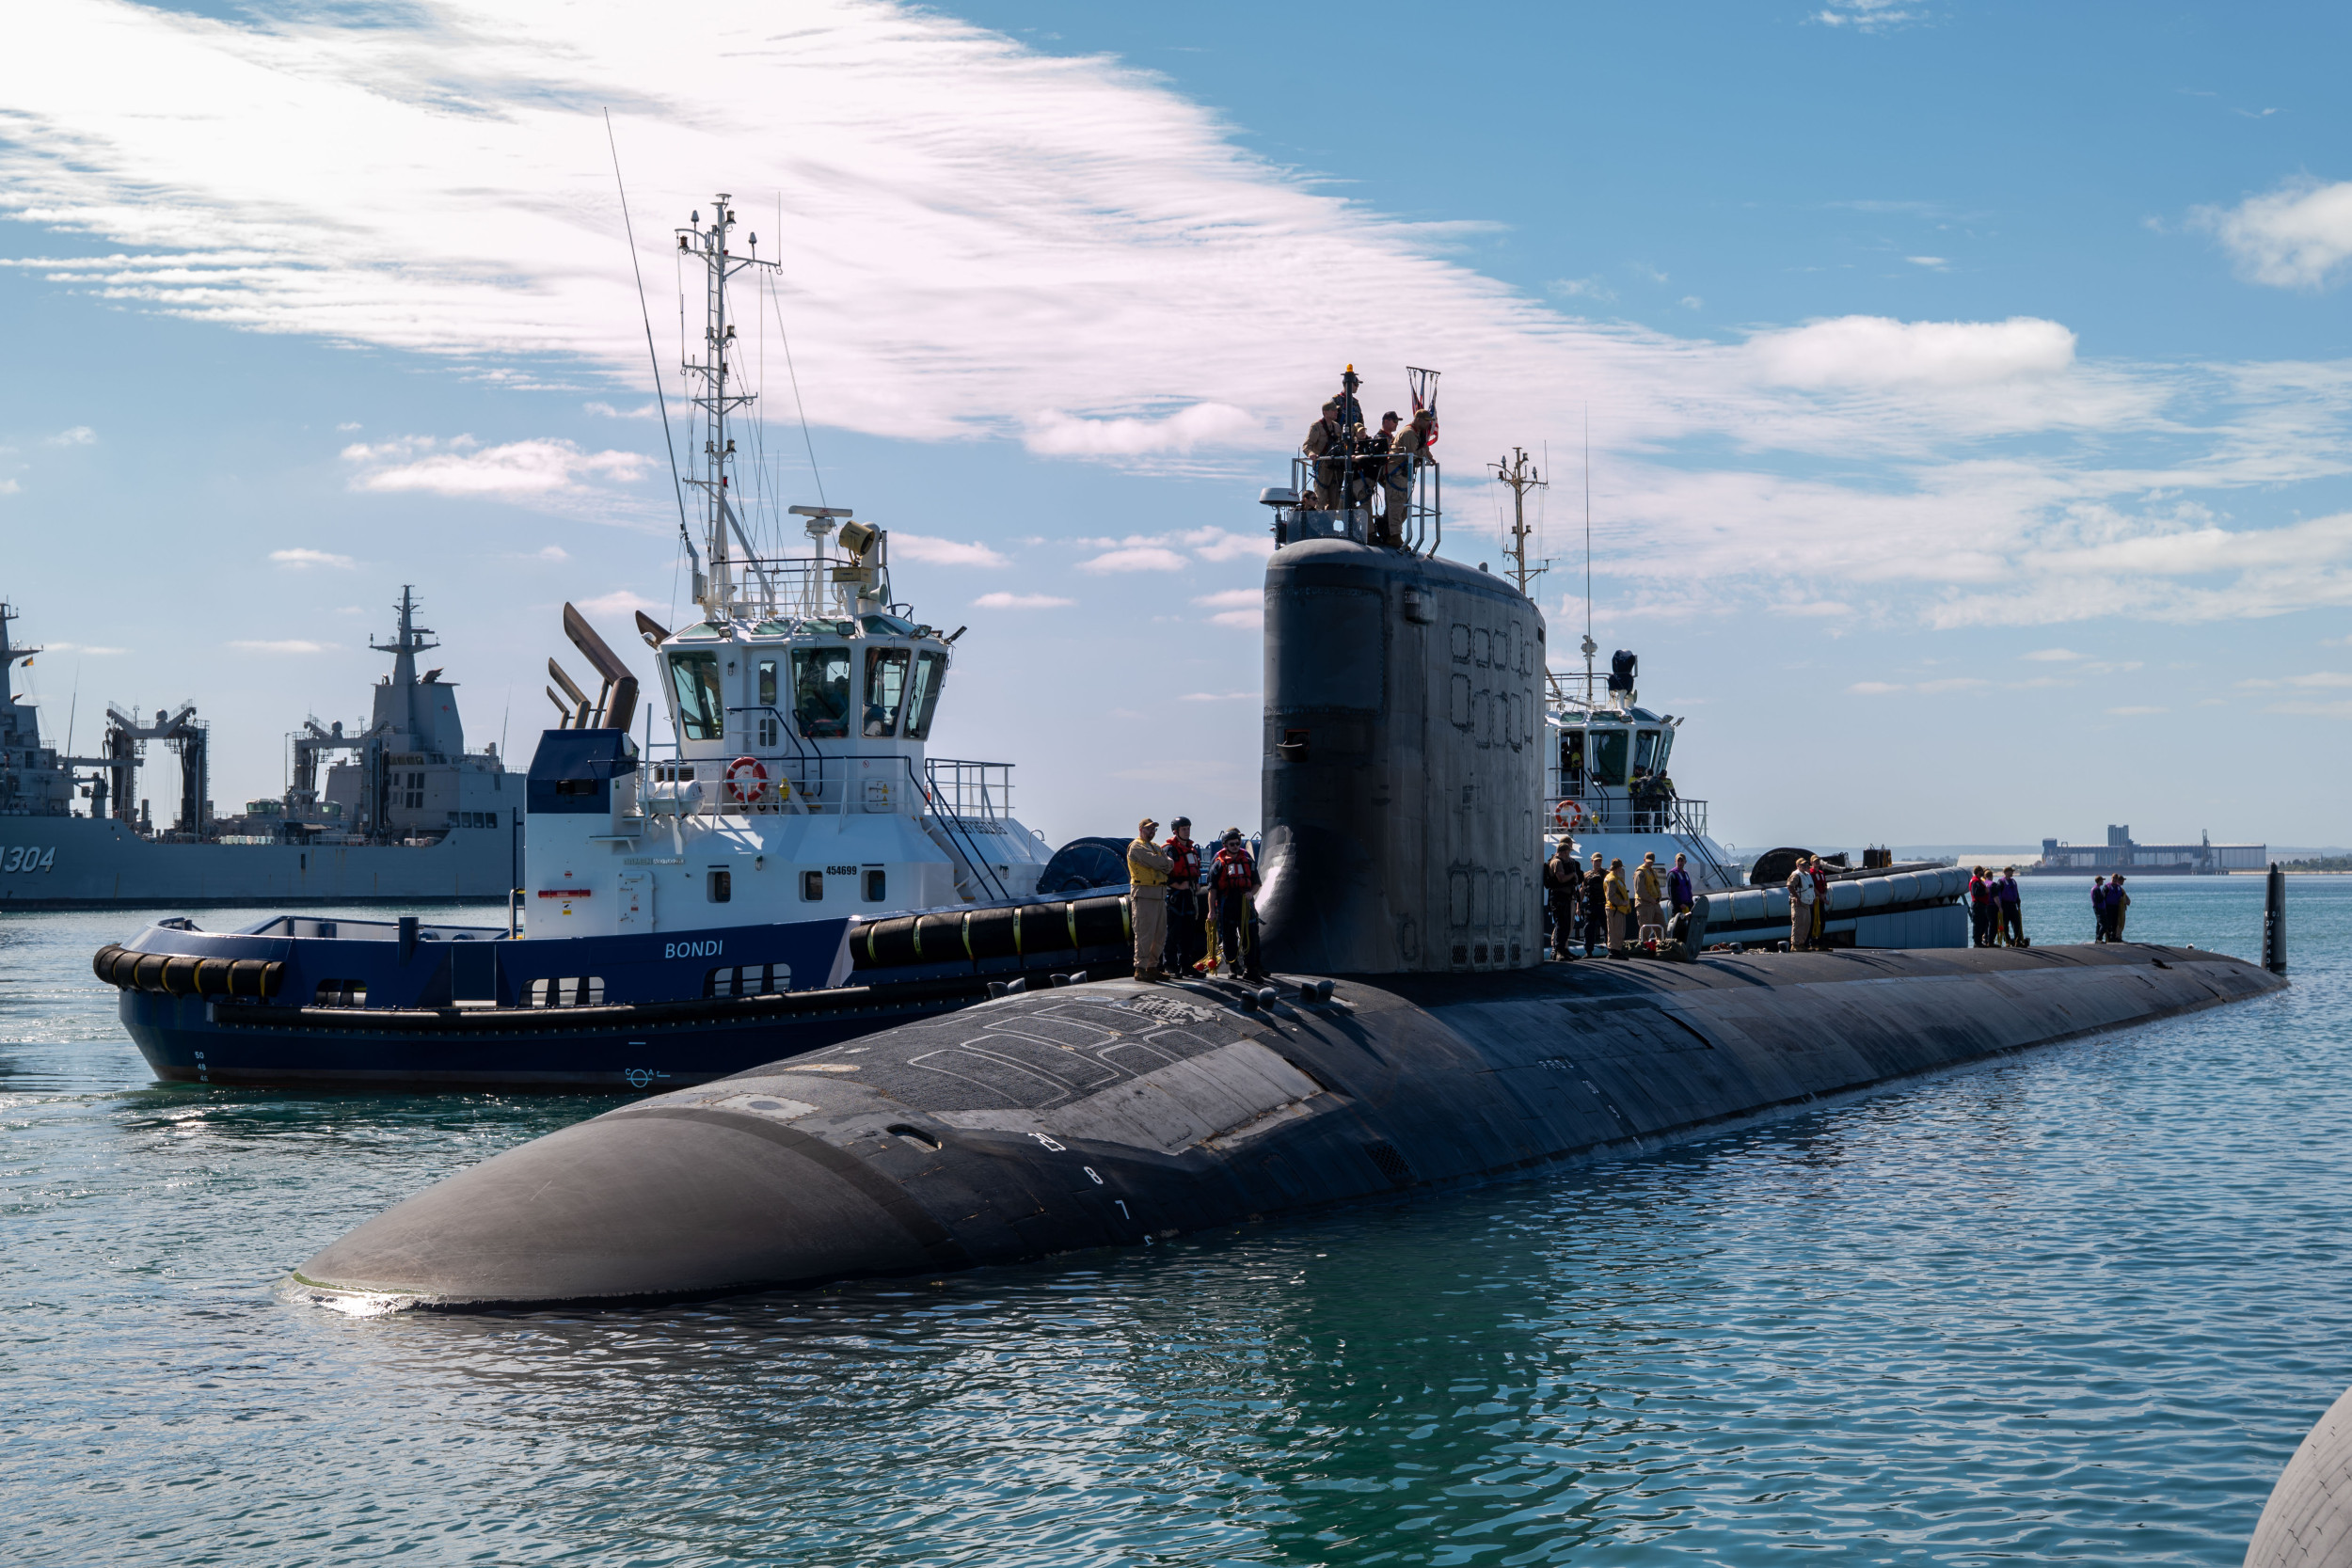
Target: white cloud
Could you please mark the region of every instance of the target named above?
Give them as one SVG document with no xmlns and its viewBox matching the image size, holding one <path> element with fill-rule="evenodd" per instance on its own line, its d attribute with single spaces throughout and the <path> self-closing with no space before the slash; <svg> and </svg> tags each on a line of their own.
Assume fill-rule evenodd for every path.
<svg viewBox="0 0 2352 1568">
<path fill-rule="evenodd" d="M 1199 606 L 1221 610 L 1250 609 L 1263 609 L 1263 594 L 1262 589 L 1249 588 L 1222 591 L 1194 597 L 1191 602 Z"/>
<path fill-rule="evenodd" d="M 571 559 L 568 552 L 559 546 L 551 544 L 520 558 L 553 563 L 564 562 Z"/>
<path fill-rule="evenodd" d="M 77 425 L 46 438 L 45 444 L 63 447 L 95 444 L 97 438 L 94 429 L 87 425 Z"/>
<path fill-rule="evenodd" d="M 363 427 L 358 421 L 346 421 L 336 425 L 337 432 L 346 434 L 359 431 Z"/>
<path fill-rule="evenodd" d="M 1165 547 L 1151 546 L 1117 548 L 1079 563 L 1078 569 L 1092 573 L 1160 572 L 1180 573 L 1189 570 L 1191 562 L 1187 558 Z"/>
<path fill-rule="evenodd" d="M 2352 474 L 2352 364 L 2084 361 L 2067 326 L 2042 318 L 1940 323 L 1845 316 L 1721 342 L 1572 316 L 1557 307 L 1599 295 L 1565 282 L 1534 298 L 1463 264 L 1455 228 L 1402 221 L 1243 149 L 1225 116 L 1109 57 L 1045 54 L 935 11 L 874 0 L 801 0 L 783 42 L 771 7 L 710 0 L 689 39 L 661 13 L 617 0 L 581 0 L 557 13 L 521 0 L 343 10 L 246 8 L 231 22 L 158 7 L 67 0 L 41 11 L 42 48 L 0 52 L 0 212 L 26 240 L 5 263 L 109 307 L 438 356 L 458 372 L 512 387 L 563 382 L 628 416 L 645 367 L 636 289 L 591 105 L 612 102 L 651 276 L 673 222 L 710 200 L 702 171 L 723 166 L 764 241 L 781 200 L 794 361 L 813 420 L 890 437 L 1023 439 L 1041 452 L 1197 473 L 1213 462 L 1274 474 L 1331 382 L 1337 350 L 1298 335 L 1298 300 L 1407 298 L 1414 308 L 1352 320 L 1347 342 L 1374 406 L 1403 406 L 1405 363 L 1446 366 L 1445 453 L 1570 434 L 1589 404 L 1596 463 L 1623 499 L 1597 538 L 1608 570 L 1661 588 L 1703 577 L 1720 602 L 1811 603 L 1825 582 L 1872 618 L 1948 625 L 2055 623 L 2112 614 L 2201 620 L 2352 603 L 2352 559 L 2328 540 L 2300 571 L 2264 557 L 2285 486 Z M 517 500 L 548 509 L 655 507 L 610 487 L 660 470 L 660 461 L 547 440 L 498 446 L 371 442 L 354 483 Z M 2335 277 L 2338 231 L 2316 185 L 2233 210 L 2251 256 L 2295 278 Z M 1264 539 L 1217 531 L 1222 541 L 1103 545 L 1098 572 L 1263 555 Z M 2129 546 L 2206 528 L 2228 536 L 2204 571 L 2143 570 Z M 1816 1 L 1838 26 L 1883 29 L 1924 14 L 1891 0 Z M 767 353 L 770 409 L 791 407 L 781 352 Z M 2111 562 L 2104 578 L 2057 562 L 2085 551 Z M 1847 203 L 1933 218 L 1919 203 Z M 2267 514 L 2228 516 L 2233 496 Z"/>
<path fill-rule="evenodd" d="M 2029 652 L 2020 656 L 2024 659 L 2045 662 L 2069 662 L 2080 660 L 2086 657 L 2061 646 Z"/>
<path fill-rule="evenodd" d="M 227 646 L 244 652 L 279 656 L 310 655 L 328 651 L 333 645 L 310 641 L 310 640 L 239 640 L 230 641 Z"/>
<path fill-rule="evenodd" d="M 1262 606 L 1254 609 L 1223 610 L 1211 615 L 1208 620 L 1214 625 L 1239 629 L 1255 630 L 1263 626 L 1263 610 Z"/>
<path fill-rule="evenodd" d="M 666 607 L 628 590 L 617 590 L 595 597 L 574 600 L 575 607 L 584 614 L 594 616 L 612 616 L 627 615 L 638 611 L 649 611 Z"/>
<path fill-rule="evenodd" d="M 1214 562 L 1248 560 L 1263 560 L 1273 553 L 1271 534 L 1236 534 L 1214 528 L 1203 528 L 1177 535 L 1177 540 L 1204 561 Z"/>
<path fill-rule="evenodd" d="M 317 566 L 349 570 L 355 563 L 352 557 L 303 547 L 293 547 L 271 551 L 268 558 L 273 562 L 297 570 Z"/>
<path fill-rule="evenodd" d="M 2268 194 L 2250 198 L 2234 208 L 2200 207 L 2192 213 L 2192 222 L 2216 234 L 2244 277 L 2273 287 L 2317 289 L 2328 284 L 2352 253 L 2352 181 L 2328 183 L 2303 178 Z"/>
<path fill-rule="evenodd" d="M 1912 264 L 1934 270 L 1946 270 L 1949 263 L 1945 257 L 1924 256 L 1908 256 L 1904 259 Z"/>
<path fill-rule="evenodd" d="M 2055 322 L 2019 316 L 2000 323 L 1904 322 L 1883 317 L 1851 316 L 1814 322 L 1798 328 L 1758 332 L 1747 343 L 1764 381 L 1803 388 L 1858 387 L 1909 383 L 1946 386 L 1969 386 L 2024 376 L 2045 376 L 2066 370 L 2074 360 L 2076 335 Z"/>
<path fill-rule="evenodd" d="M 1260 693 L 1252 691 L 1231 691 L 1222 693 L 1205 692 L 1194 692 L 1182 694 L 1178 700 L 1185 702 L 1216 702 L 1255 700 Z"/>
<path fill-rule="evenodd" d="M 1073 599 L 1046 594 L 1020 594 L 1000 591 L 984 594 L 972 601 L 974 608 L 998 610 L 1025 610 L 1070 607 L 1075 603 Z"/>
<path fill-rule="evenodd" d="M 894 530 L 889 531 L 888 546 L 892 557 L 919 564 L 977 568 L 995 568 L 1009 565 L 1008 558 L 990 546 L 977 542 L 961 542 Z"/>
<path fill-rule="evenodd" d="M 1548 292 L 1559 296 L 1574 298 L 1588 298 L 1604 303 L 1613 303 L 1617 296 L 1602 278 L 1595 277 L 1555 279 L 1546 285 Z"/>
<path fill-rule="evenodd" d="M 1903 0 L 1832 0 L 1831 6 L 1812 15 L 1811 21 L 1829 26 L 1851 26 L 1861 32 L 1887 31 L 1910 23 L 1924 20 L 1928 14 L 1923 10 L 1905 8 Z"/>
<path fill-rule="evenodd" d="M 591 401 L 581 404 L 585 412 L 611 419 L 650 420 L 658 417 L 660 408 L 657 403 L 649 401 L 636 407 L 622 409 L 608 402 Z"/>
<path fill-rule="evenodd" d="M 13 478 L 0 479 L 0 495 L 17 494 L 21 492 L 22 487 L 19 482 Z"/>
<path fill-rule="evenodd" d="M 2168 706 L 2137 705 L 2109 707 L 2106 710 L 2108 714 L 2118 716 L 2139 716 L 2159 715 L 2169 712 Z"/>
<path fill-rule="evenodd" d="M 1870 681 L 1855 683 L 1848 687 L 1849 693 L 1867 696 L 1884 695 L 1905 691 L 1923 694 L 1938 694 L 1981 689 L 1993 684 L 1986 679 L 1975 677 L 1944 677 L 1914 683 L 1892 683 Z"/>
<path fill-rule="evenodd" d="M 1160 418 L 1080 418 L 1055 409 L 1033 415 L 1022 438 L 1031 451 L 1051 455 L 1118 456 L 1188 454 L 1203 447 L 1263 446 L 1267 434 L 1264 422 L 1242 408 L 1220 403 L 1200 403 Z"/>
<path fill-rule="evenodd" d="M 109 657 L 128 654 L 132 650 L 123 647 L 84 644 L 68 641 L 52 641 L 45 644 L 44 651 L 53 654 L 69 652 L 87 657 Z"/>
<path fill-rule="evenodd" d="M 564 438 L 537 438 L 484 447 L 467 436 L 441 442 L 433 437 L 410 436 L 373 445 L 355 444 L 344 449 L 342 457 L 364 467 L 350 482 L 353 489 L 386 492 L 420 491 L 451 496 L 492 496 L 516 499 L 581 489 L 589 480 L 633 482 L 654 467 L 653 461 L 638 453 L 617 451 L 589 451 Z"/>
</svg>

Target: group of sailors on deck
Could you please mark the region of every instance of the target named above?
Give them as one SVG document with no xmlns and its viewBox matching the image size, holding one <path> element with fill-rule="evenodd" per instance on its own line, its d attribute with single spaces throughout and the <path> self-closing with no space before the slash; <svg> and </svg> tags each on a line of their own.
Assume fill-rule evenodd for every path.
<svg viewBox="0 0 2352 1568">
<path fill-rule="evenodd" d="M 1437 432 L 1434 410 L 1423 407 L 1404 420 L 1393 410 L 1382 414 L 1376 429 L 1368 428 L 1355 390 L 1360 382 L 1351 370 L 1344 375 L 1343 391 L 1324 404 L 1300 450 L 1312 463 L 1313 485 L 1301 499 L 1303 508 L 1329 511 L 1369 510 L 1375 489 L 1383 501 L 1370 531 L 1371 543 L 1396 546 L 1405 544 L 1415 479 Z"/>
</svg>

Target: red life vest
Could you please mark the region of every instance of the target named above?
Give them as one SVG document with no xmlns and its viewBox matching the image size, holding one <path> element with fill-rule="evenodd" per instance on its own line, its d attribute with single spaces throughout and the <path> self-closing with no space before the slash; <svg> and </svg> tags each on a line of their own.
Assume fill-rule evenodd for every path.
<svg viewBox="0 0 2352 1568">
<path fill-rule="evenodd" d="M 1172 838 L 1162 847 L 1170 858 L 1169 887 L 1187 893 L 1197 892 L 1200 882 L 1200 847 L 1197 842 L 1189 841 L 1181 842 Z"/>
<path fill-rule="evenodd" d="M 1255 879 L 1254 864 L 1247 850 L 1240 848 L 1224 848 L 1219 850 L 1214 862 L 1213 885 L 1217 892 L 1248 892 Z"/>
</svg>

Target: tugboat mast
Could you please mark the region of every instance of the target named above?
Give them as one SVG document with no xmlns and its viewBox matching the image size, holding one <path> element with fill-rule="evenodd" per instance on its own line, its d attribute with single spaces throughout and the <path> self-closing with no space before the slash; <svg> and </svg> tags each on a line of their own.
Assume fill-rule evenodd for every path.
<svg viewBox="0 0 2352 1568">
<path fill-rule="evenodd" d="M 1529 490 L 1549 488 L 1536 470 L 1530 466 L 1524 448 L 1513 447 L 1511 455 L 1489 466 L 1500 483 L 1509 487 L 1513 493 L 1514 512 L 1504 553 L 1511 564 L 1509 569 L 1521 594 L 1532 598 L 1531 580 L 1550 569 L 1548 562 L 1531 568 L 1527 560 L 1527 541 L 1531 529 L 1524 515 L 1524 499 Z M 1565 700 L 1557 676 L 1547 666 L 1545 673 L 1548 686 L 1554 699 Z"/>
<path fill-rule="evenodd" d="M 740 546 L 744 567 L 765 578 L 732 499 L 736 446 L 728 432 L 729 414 L 754 404 L 757 394 L 730 389 L 731 359 L 737 339 L 727 312 L 726 285 L 737 274 L 757 268 L 778 271 L 781 263 L 756 259 L 756 234 L 747 235 L 751 255 L 734 256 L 727 233 L 739 221 L 728 192 L 717 194 L 712 219 L 706 227 L 698 211 L 676 231 L 680 252 L 699 253 L 706 266 L 706 335 L 702 357 L 685 359 L 681 366 L 691 389 L 690 401 L 704 416 L 701 474 L 685 482 L 705 493 L 707 576 L 698 601 L 712 617 L 723 615 L 737 603 L 737 558 L 729 538 Z"/>
</svg>

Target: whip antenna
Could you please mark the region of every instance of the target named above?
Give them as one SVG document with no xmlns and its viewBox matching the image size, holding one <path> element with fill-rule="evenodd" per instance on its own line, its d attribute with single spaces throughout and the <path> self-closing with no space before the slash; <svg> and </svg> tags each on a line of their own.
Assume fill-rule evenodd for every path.
<svg viewBox="0 0 2352 1568">
<path fill-rule="evenodd" d="M 603 111 L 633 271 L 640 300 L 650 365 L 673 476 L 675 496 L 677 502 L 681 535 L 690 555 L 695 559 L 696 577 L 701 576 L 700 559 L 695 553 L 686 516 L 672 433 L 667 416 L 658 356 L 651 334 L 649 311 L 642 278 L 642 269 L 634 244 L 633 224 L 629 215 L 609 109 Z"/>
</svg>

